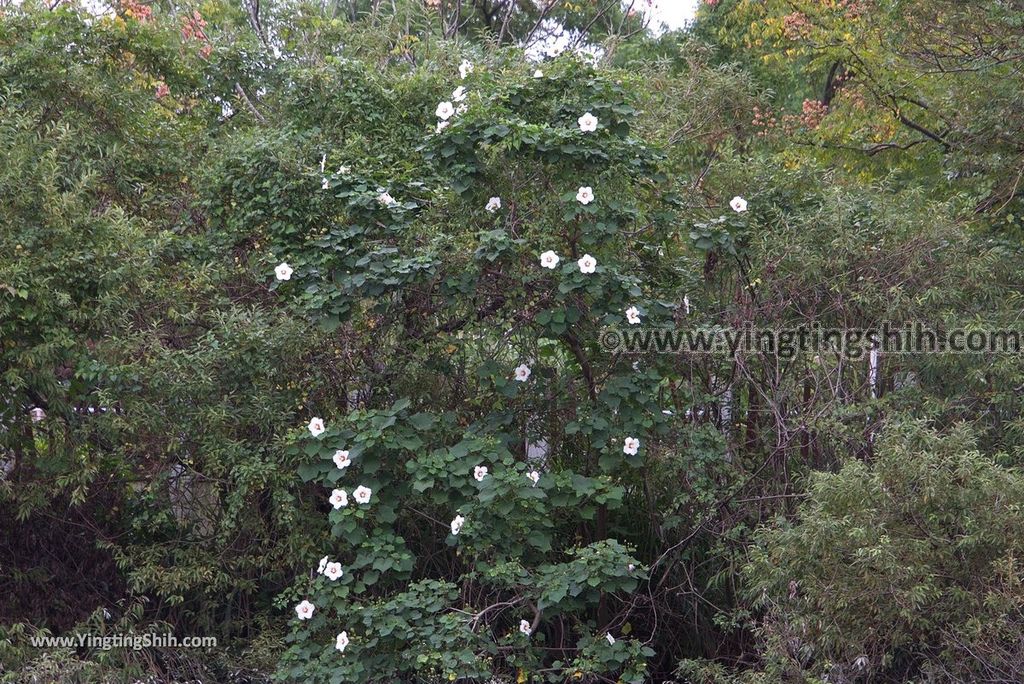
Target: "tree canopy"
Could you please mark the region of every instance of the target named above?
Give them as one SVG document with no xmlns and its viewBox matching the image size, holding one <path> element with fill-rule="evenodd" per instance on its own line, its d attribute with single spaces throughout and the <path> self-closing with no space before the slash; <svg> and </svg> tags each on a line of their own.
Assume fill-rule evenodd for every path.
<svg viewBox="0 0 1024 684">
<path fill-rule="evenodd" d="M 437 0 L 189 4 L 122 0 L 115 5 L 0 4 L 0 511 L 0 681 L 421 682 L 1014 682 L 1023 668 L 1019 532 L 1024 452 L 1019 353 L 906 354 L 847 349 L 748 348 L 731 353 L 625 348 L 636 335 L 668 330 L 869 330 L 888 322 L 980 334 L 1018 330 L 1022 303 L 1021 186 L 1024 152 L 1019 3 L 904 0 L 705 0 L 686 29 L 652 31 L 648 2 Z M 162 634 L 217 637 L 205 648 L 38 647 L 39 636 Z"/>
</svg>

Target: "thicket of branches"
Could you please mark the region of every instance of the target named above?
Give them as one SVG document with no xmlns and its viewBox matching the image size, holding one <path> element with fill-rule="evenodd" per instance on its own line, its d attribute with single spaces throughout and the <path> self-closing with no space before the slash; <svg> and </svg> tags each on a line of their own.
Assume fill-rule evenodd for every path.
<svg viewBox="0 0 1024 684">
<path fill-rule="evenodd" d="M 730 354 L 630 354 L 608 349 L 604 332 L 656 328 L 860 329 L 915 320 L 945 331 L 1016 329 L 1022 307 L 1020 223 L 1024 148 L 1019 34 L 1024 8 L 1005 2 L 817 0 L 704 1 L 691 28 L 652 32 L 643 3 L 484 1 L 148 4 L 127 0 L 113 7 L 0 5 L 0 681 L 356 681 L 1019 682 L 1021 652 L 1022 368 L 1019 355 L 748 351 Z M 218 636 L 216 649 L 35 649 L 33 635 L 128 632 Z"/>
</svg>

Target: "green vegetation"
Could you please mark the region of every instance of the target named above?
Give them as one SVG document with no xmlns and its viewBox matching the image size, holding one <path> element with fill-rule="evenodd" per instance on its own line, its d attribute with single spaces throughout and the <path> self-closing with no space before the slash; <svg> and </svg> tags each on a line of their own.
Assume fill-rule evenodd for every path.
<svg viewBox="0 0 1024 684">
<path fill-rule="evenodd" d="M 610 352 L 605 332 L 656 328 L 860 329 L 915 320 L 943 330 L 1017 329 L 1022 308 L 1023 8 L 996 0 L 706 0 L 688 30 L 654 35 L 628 3 L 413 0 L 391 2 L 146 4 L 125 0 L 99 18 L 76 6 L 0 6 L 0 643 L 0 682 L 762 682 L 1016 682 L 1023 671 L 1021 533 L 1024 522 L 1024 367 L 1016 354 L 857 354 L 745 350 L 733 355 Z M 37 636 L 157 634 L 217 637 L 214 648 L 38 648 Z M 541 44 L 559 30 L 569 51 L 540 60 Z"/>
</svg>

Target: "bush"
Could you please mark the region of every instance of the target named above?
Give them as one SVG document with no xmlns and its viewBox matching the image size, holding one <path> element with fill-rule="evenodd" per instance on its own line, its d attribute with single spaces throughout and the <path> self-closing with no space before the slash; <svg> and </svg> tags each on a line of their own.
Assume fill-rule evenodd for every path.
<svg viewBox="0 0 1024 684">
<path fill-rule="evenodd" d="M 890 424 L 874 462 L 850 461 L 836 474 L 816 474 L 810 479 L 808 497 L 792 522 L 781 521 L 759 532 L 744 574 L 750 594 L 767 614 L 761 633 L 770 650 L 765 655 L 783 676 L 827 676 L 832 681 L 1011 681 L 1024 667 L 1024 654 L 1019 639 L 1022 603 L 1020 565 L 1024 527 L 1024 475 L 1016 468 L 1003 468 L 977 450 L 968 427 L 960 426 L 944 435 L 914 422 Z"/>
</svg>

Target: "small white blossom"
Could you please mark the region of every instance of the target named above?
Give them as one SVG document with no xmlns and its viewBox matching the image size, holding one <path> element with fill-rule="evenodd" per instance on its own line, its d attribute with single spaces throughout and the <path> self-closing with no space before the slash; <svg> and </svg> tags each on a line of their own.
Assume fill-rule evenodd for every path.
<svg viewBox="0 0 1024 684">
<path fill-rule="evenodd" d="M 29 415 L 32 422 L 40 422 L 46 418 L 46 413 L 44 409 L 39 407 L 34 407 L 29 411 Z"/>
<path fill-rule="evenodd" d="M 382 205 L 388 207 L 397 204 L 396 200 L 387 192 L 385 191 L 380 193 L 377 197 L 377 201 Z"/>
<path fill-rule="evenodd" d="M 440 134 L 442 132 L 450 125 L 451 121 L 438 121 L 435 132 L 436 134 Z"/>
<path fill-rule="evenodd" d="M 348 495 L 344 490 L 338 489 L 334 489 L 329 497 L 329 501 L 335 510 L 339 509 L 348 505 Z"/>
<path fill-rule="evenodd" d="M 542 70 L 538 68 L 539 69 L 536 69 L 533 75 L 534 78 L 543 78 L 544 74 Z"/>
<path fill-rule="evenodd" d="M 473 476 L 476 481 L 481 482 L 487 477 L 488 473 L 488 467 L 481 465 L 479 465 L 474 468 Z"/>
<path fill-rule="evenodd" d="M 525 619 L 520 621 L 519 630 L 520 632 L 527 636 L 531 635 L 532 630 L 531 629 L 531 623 Z"/>
<path fill-rule="evenodd" d="M 464 114 L 468 109 L 468 104 L 463 103 L 458 105 L 455 110 L 455 114 L 460 115 Z"/>
<path fill-rule="evenodd" d="M 576 198 L 582 205 L 587 205 L 594 201 L 595 197 L 591 186 L 581 186 L 578 190 Z"/>
<path fill-rule="evenodd" d="M 527 381 L 531 374 L 531 368 L 525 364 L 522 364 L 516 368 L 514 372 L 514 376 L 516 381 L 523 382 Z"/>
<path fill-rule="evenodd" d="M 465 521 L 465 518 L 461 515 L 456 515 L 454 519 L 450 522 L 450 527 L 452 535 L 458 535 L 462 528 Z"/>
<path fill-rule="evenodd" d="M 327 563 L 323 573 L 329 580 L 334 581 L 342 576 L 343 572 L 341 564 L 337 562 Z"/>
<path fill-rule="evenodd" d="M 443 101 L 438 104 L 435 113 L 438 118 L 445 121 L 451 118 L 455 112 L 452 102 L 448 101 Z"/>
<path fill-rule="evenodd" d="M 338 172 L 341 174 L 346 175 L 350 173 L 351 171 L 351 167 L 347 165 L 342 165 L 341 167 L 340 165 Z"/>
<path fill-rule="evenodd" d="M 317 437 L 325 431 L 325 425 L 323 420 L 317 417 L 313 417 L 309 422 L 308 429 L 313 437 Z"/>
<path fill-rule="evenodd" d="M 350 641 L 346 631 L 343 631 L 337 635 L 336 640 L 336 648 L 338 651 L 343 653 L 346 647 L 349 645 Z"/>
<path fill-rule="evenodd" d="M 533 486 L 535 486 L 539 483 L 540 475 L 538 471 L 534 470 L 527 474 L 527 478 L 533 483 Z"/>
<path fill-rule="evenodd" d="M 634 572 L 636 568 L 635 564 L 631 563 L 630 562 L 627 566 L 627 570 L 630 572 Z"/>
<path fill-rule="evenodd" d="M 597 264 L 596 259 L 587 253 L 577 261 L 580 272 L 584 274 L 591 274 L 595 272 Z"/>
<path fill-rule="evenodd" d="M 735 212 L 740 213 L 747 211 L 747 201 L 739 196 L 735 196 L 730 202 L 730 206 Z"/>
<path fill-rule="evenodd" d="M 361 485 L 353 491 L 353 499 L 360 504 L 365 504 L 369 503 L 373 491 L 369 488 Z"/>
<path fill-rule="evenodd" d="M 452 94 L 452 100 L 455 102 L 461 102 L 465 100 L 467 96 L 467 89 L 463 86 L 459 86 Z"/>
<path fill-rule="evenodd" d="M 610 645 L 614 645 L 616 641 L 614 637 L 609 633 L 606 633 L 606 639 L 609 644 Z"/>
<path fill-rule="evenodd" d="M 459 72 L 462 79 L 465 79 L 469 74 L 473 73 L 474 69 L 474 65 L 467 60 L 463 60 L 459 67 Z"/>
<path fill-rule="evenodd" d="M 322 575 L 329 560 L 329 556 L 325 556 L 319 560 L 318 569 L 317 573 Z"/>
<path fill-rule="evenodd" d="M 640 444 L 639 438 L 628 437 L 624 439 L 623 453 L 630 455 L 637 455 Z"/>
<path fill-rule="evenodd" d="M 307 600 L 304 600 L 295 606 L 295 612 L 300 620 L 305 620 L 311 618 L 315 610 L 315 606 Z"/>
<path fill-rule="evenodd" d="M 275 268 L 275 274 L 278 281 L 286 281 L 290 279 L 293 272 L 292 268 L 287 262 L 283 262 Z"/>
<path fill-rule="evenodd" d="M 541 266 L 545 268 L 552 269 L 556 268 L 561 258 L 552 250 L 549 250 L 541 254 L 540 259 Z"/>
<path fill-rule="evenodd" d="M 641 324 L 641 316 L 639 310 L 636 306 L 630 306 L 625 312 L 628 323 L 632 325 Z"/>
<path fill-rule="evenodd" d="M 329 182 L 327 178 L 323 176 L 322 183 L 322 189 L 326 189 L 325 190 L 329 188 Z"/>
<path fill-rule="evenodd" d="M 579 127 L 582 132 L 591 132 L 596 131 L 598 124 L 598 120 L 592 113 L 588 112 L 578 118 L 578 123 Z"/>
<path fill-rule="evenodd" d="M 491 197 L 488 201 L 485 207 L 486 211 L 493 213 L 500 209 L 502 205 L 500 197 Z"/>
<path fill-rule="evenodd" d="M 351 461 L 348 450 L 337 450 L 333 456 L 333 461 L 338 468 L 343 470 L 344 469 L 351 465 Z"/>
</svg>

